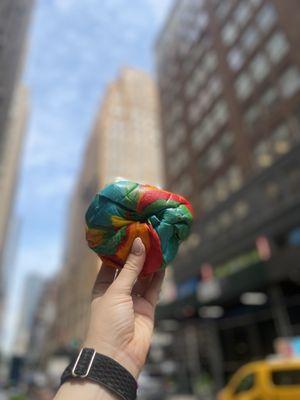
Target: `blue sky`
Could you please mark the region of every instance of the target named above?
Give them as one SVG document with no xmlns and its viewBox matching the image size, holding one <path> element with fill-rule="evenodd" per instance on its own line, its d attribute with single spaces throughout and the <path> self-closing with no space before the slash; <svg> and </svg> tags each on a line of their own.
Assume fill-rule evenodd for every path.
<svg viewBox="0 0 300 400">
<path fill-rule="evenodd" d="M 63 252 L 68 206 L 81 163 L 81 156 L 107 83 L 115 78 L 120 68 L 125 65 L 130 65 L 145 69 L 152 73 L 154 69 L 153 48 L 154 39 L 173 0 L 37 0 L 30 33 L 27 60 L 23 78 L 30 91 L 30 115 L 17 197 L 16 212 L 20 220 L 20 236 L 15 268 L 10 272 L 11 292 L 5 336 L 7 343 L 11 340 L 16 321 L 24 279 L 30 273 L 35 271 L 49 277 L 59 269 Z"/>
</svg>

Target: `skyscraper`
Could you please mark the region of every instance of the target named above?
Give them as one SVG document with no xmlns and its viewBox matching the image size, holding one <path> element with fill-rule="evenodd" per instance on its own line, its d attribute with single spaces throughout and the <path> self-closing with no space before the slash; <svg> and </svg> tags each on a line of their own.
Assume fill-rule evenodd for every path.
<svg viewBox="0 0 300 400">
<path fill-rule="evenodd" d="M 298 260 L 300 255 L 299 241 L 300 173 L 300 111 L 299 3 L 295 0 L 285 2 L 278 0 L 188 0 L 176 2 L 158 38 L 156 46 L 158 79 L 162 110 L 162 123 L 167 187 L 190 197 L 196 211 L 194 233 L 182 247 L 174 269 L 179 296 L 169 311 L 169 316 L 184 320 L 189 316 L 202 325 L 202 342 L 208 328 L 207 342 L 212 340 L 215 353 L 206 355 L 213 381 L 221 387 L 223 378 L 233 372 L 237 365 L 272 352 L 272 341 L 275 337 L 299 334 L 299 320 L 295 305 L 291 306 L 291 294 L 299 290 Z M 260 321 L 254 309 L 252 314 L 246 304 L 249 299 L 242 294 L 251 291 L 262 292 L 264 316 Z M 208 346 L 202 346 L 203 358 Z M 204 325 L 209 317 L 212 323 Z"/>
<path fill-rule="evenodd" d="M 25 88 L 21 87 L 19 81 L 23 64 L 25 52 L 25 41 L 26 35 L 34 0 L 2 0 L 0 6 L 0 200 L 0 275 L 2 274 L 2 266 L 4 255 L 4 248 L 8 225 L 9 213 L 12 207 L 21 150 L 21 146 L 24 133 L 27 108 L 27 101 Z M 2 311 L 3 281 L 3 277 L 0 276 L 0 315 Z"/>
<path fill-rule="evenodd" d="M 7 277 L 8 269 L 12 267 L 6 264 L 12 260 L 12 255 L 7 253 L 12 251 L 16 252 L 15 245 L 13 249 L 8 241 L 16 241 L 21 226 L 16 226 L 16 217 L 11 221 L 11 215 L 14 203 L 14 198 L 17 186 L 19 167 L 22 150 L 27 122 L 28 112 L 28 92 L 27 88 L 20 84 L 16 90 L 10 110 L 8 115 L 6 127 L 6 138 L 2 156 L 0 159 L 0 248 L 0 272 L 1 276 L 0 293 L 0 304 L 4 289 L 3 285 L 7 282 Z"/>
<path fill-rule="evenodd" d="M 148 182 L 160 185 L 162 181 L 160 134 L 159 127 L 157 89 L 155 83 L 145 72 L 125 67 L 118 78 L 110 84 L 106 92 L 101 110 L 100 109 L 99 138 L 100 154 L 99 158 L 100 178 L 101 185 L 111 181 L 118 177 L 122 177 L 139 182 Z"/>
<path fill-rule="evenodd" d="M 9 109 L 11 105 L 15 88 L 17 87 L 24 59 L 25 51 L 25 41 L 26 35 L 34 0 L 2 0 L 0 6 L 0 159 L 1 161 L 6 135 L 6 126 L 8 119 Z"/>
<path fill-rule="evenodd" d="M 92 288 L 100 265 L 99 259 L 88 247 L 85 240 L 85 227 L 84 216 L 91 199 L 101 187 L 119 177 L 144 182 L 161 185 L 162 181 L 160 134 L 158 123 L 158 103 L 156 87 L 153 81 L 145 72 L 130 68 L 122 69 L 120 76 L 108 86 L 102 105 L 98 114 L 87 146 L 79 179 L 71 201 L 65 256 L 61 272 L 58 277 L 57 314 L 52 338 L 53 342 L 52 349 L 77 347 L 84 337 L 89 314 L 89 309 Z"/>
</svg>

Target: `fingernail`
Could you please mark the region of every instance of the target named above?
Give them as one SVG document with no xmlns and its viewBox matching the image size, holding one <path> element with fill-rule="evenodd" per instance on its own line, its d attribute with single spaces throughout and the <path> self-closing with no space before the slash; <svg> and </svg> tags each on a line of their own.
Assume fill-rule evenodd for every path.
<svg viewBox="0 0 300 400">
<path fill-rule="evenodd" d="M 136 238 L 135 239 L 132 246 L 131 251 L 133 254 L 138 255 L 142 255 L 144 250 L 144 246 L 142 241 L 140 237 Z"/>
</svg>

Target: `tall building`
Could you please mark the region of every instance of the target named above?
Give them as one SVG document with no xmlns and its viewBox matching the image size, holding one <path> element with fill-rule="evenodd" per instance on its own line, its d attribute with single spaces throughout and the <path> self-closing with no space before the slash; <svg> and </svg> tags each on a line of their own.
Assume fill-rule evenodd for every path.
<svg viewBox="0 0 300 400">
<path fill-rule="evenodd" d="M 53 329 L 53 335 L 50 339 L 51 343 L 49 347 L 49 353 L 64 350 L 68 351 L 75 347 L 77 347 L 84 337 L 88 319 L 92 288 L 96 278 L 99 267 L 99 260 L 89 249 L 86 243 L 85 236 L 85 223 L 84 216 L 90 201 L 99 188 L 98 145 L 98 139 L 95 131 L 96 127 L 92 133 L 87 147 L 80 176 L 71 200 L 68 224 L 68 229 L 66 233 L 66 240 L 65 255 L 61 271 L 57 279 L 58 280 L 56 317 Z"/>
<path fill-rule="evenodd" d="M 147 182 L 160 185 L 162 181 L 161 158 L 159 140 L 157 91 L 154 81 L 144 72 L 130 68 L 122 69 L 120 76 L 108 86 L 101 108 L 96 118 L 95 124 L 85 153 L 81 173 L 71 202 L 65 256 L 61 272 L 58 278 L 57 313 L 52 335 L 53 341 L 52 348 L 53 352 L 63 349 L 70 350 L 80 344 L 84 337 L 89 314 L 92 288 L 99 270 L 100 262 L 96 255 L 88 248 L 85 238 L 85 226 L 84 215 L 91 200 L 101 187 L 119 177 L 134 180 L 138 182 Z"/>
<path fill-rule="evenodd" d="M 100 113 L 99 141 L 100 151 L 99 163 L 101 185 L 112 181 L 117 177 L 122 177 L 139 182 L 149 182 L 158 185 L 162 185 L 162 179 L 160 135 L 158 115 L 157 86 L 146 72 L 124 67 L 119 77 L 108 87 Z"/>
<path fill-rule="evenodd" d="M 2 312 L 3 303 L 2 301 L 3 291 L 2 262 L 3 264 L 5 237 L 10 233 L 7 231 L 9 214 L 13 201 L 14 187 L 16 183 L 17 172 L 17 168 L 19 161 L 26 110 L 26 96 L 25 89 L 19 86 L 19 82 L 25 54 L 25 44 L 26 32 L 28 27 L 34 0 L 2 0 L 0 6 L 0 197 L 1 201 L 0 206 L 0 304 L 0 316 Z"/>
<path fill-rule="evenodd" d="M 40 300 L 45 286 L 45 279 L 41 276 L 34 273 L 30 273 L 26 278 L 23 289 L 22 298 L 22 302 L 23 306 L 20 312 L 18 324 L 16 332 L 15 342 L 13 348 L 13 352 L 17 355 L 25 355 L 28 349 L 30 341 L 31 331 L 33 327 L 34 320 L 36 312 Z"/>
<path fill-rule="evenodd" d="M 32 9 L 34 0 L 1 0 L 0 9 L 0 97 L 0 159 L 1 161 L 6 136 L 6 128 L 9 110 L 13 99 L 14 91 L 17 86 L 21 71 L 25 53 L 25 43 L 24 43 Z"/>
<path fill-rule="evenodd" d="M 5 145 L 3 149 L 3 153 L 0 159 L 0 196 L 1 200 L 0 205 L 0 271 L 1 277 L 0 282 L 0 305 L 1 303 L 1 298 L 5 290 L 4 286 L 8 278 L 8 272 L 11 267 L 9 264 L 12 260 L 12 255 L 16 250 L 10 245 L 12 241 L 16 242 L 20 226 L 16 227 L 16 219 L 12 217 L 12 213 L 18 178 L 19 166 L 26 129 L 28 113 L 28 92 L 27 88 L 20 84 L 15 92 L 11 108 L 10 108 L 7 120 L 6 135 Z"/>
<path fill-rule="evenodd" d="M 238 366 L 252 358 L 264 356 L 272 351 L 272 342 L 275 337 L 299 334 L 300 321 L 297 312 L 300 302 L 294 298 L 300 281 L 297 263 L 300 253 L 300 194 L 299 190 L 300 176 L 300 110 L 299 3 L 295 0 L 285 2 L 278 0 L 188 0 L 175 3 L 156 44 L 157 67 L 162 113 L 162 123 L 167 187 L 190 197 L 197 214 L 193 234 L 183 247 L 175 265 L 175 275 L 178 291 L 178 299 L 171 307 L 160 310 L 164 318 L 182 319 L 182 328 L 192 320 L 203 328 L 200 339 L 202 359 L 218 387 L 222 386 L 224 377 L 229 376 Z M 259 292 L 261 304 L 255 306 L 255 297 L 242 297 L 245 292 Z M 211 346 L 216 350 L 213 355 L 202 350 Z"/>
</svg>

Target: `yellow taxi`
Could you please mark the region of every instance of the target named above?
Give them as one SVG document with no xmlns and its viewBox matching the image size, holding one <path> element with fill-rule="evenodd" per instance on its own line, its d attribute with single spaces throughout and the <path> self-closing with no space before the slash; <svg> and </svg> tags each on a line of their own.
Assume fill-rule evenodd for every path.
<svg viewBox="0 0 300 400">
<path fill-rule="evenodd" d="M 218 400 L 300 400 L 300 359 L 274 359 L 250 363 L 239 369 L 233 376 L 226 387 L 218 394 Z"/>
</svg>

